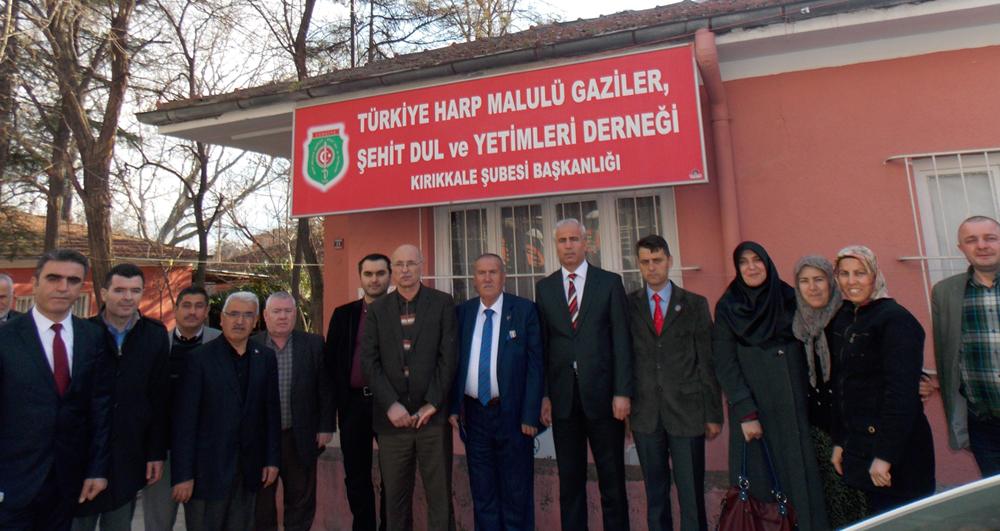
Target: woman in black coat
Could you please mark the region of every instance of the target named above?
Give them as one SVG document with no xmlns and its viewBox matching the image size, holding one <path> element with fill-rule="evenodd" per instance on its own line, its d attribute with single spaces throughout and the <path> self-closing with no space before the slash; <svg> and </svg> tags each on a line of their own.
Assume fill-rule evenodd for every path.
<svg viewBox="0 0 1000 531">
<path fill-rule="evenodd" d="M 745 441 L 763 438 L 769 447 L 781 485 L 797 514 L 799 529 L 803 531 L 829 529 L 817 458 L 811 437 L 807 411 L 807 367 L 802 345 L 793 335 L 792 322 L 796 307 L 795 291 L 780 279 L 773 263 L 763 247 L 753 242 L 744 242 L 735 249 L 733 259 L 738 273 L 716 305 L 716 321 L 713 331 L 713 358 L 717 377 L 725 393 L 729 407 L 730 431 L 729 454 L 730 480 L 735 485 L 739 474 Z M 747 469 L 751 494 L 761 500 L 771 501 L 771 483 L 760 444 L 747 444 Z"/>
<path fill-rule="evenodd" d="M 935 489 L 935 465 L 931 432 L 918 391 L 923 359 L 924 330 L 909 312 L 888 296 L 885 281 L 872 250 L 862 246 L 852 246 L 839 251 L 836 263 L 837 279 L 845 298 L 844 305 L 827 328 L 830 350 L 835 358 L 833 439 L 835 443 L 831 461 L 848 485 L 863 490 L 868 497 L 870 514 L 877 514 L 932 494 Z"/>
</svg>

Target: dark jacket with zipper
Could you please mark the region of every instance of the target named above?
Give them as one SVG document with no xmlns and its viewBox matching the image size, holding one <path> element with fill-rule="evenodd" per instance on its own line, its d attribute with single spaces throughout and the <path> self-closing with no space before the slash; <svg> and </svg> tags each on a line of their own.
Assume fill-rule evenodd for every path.
<svg viewBox="0 0 1000 531">
<path fill-rule="evenodd" d="M 169 366 L 170 345 L 167 330 L 161 322 L 141 315 L 128 332 L 120 349 L 102 317 L 98 315 L 89 319 L 103 330 L 113 372 L 110 449 L 110 463 L 107 488 L 92 501 L 81 504 L 77 514 L 86 515 L 109 511 L 135 498 L 138 491 L 146 485 L 146 463 L 152 461 L 165 461 L 169 433 L 169 417 L 168 413 L 170 381 Z"/>
<path fill-rule="evenodd" d="M 935 487 L 935 464 L 931 432 L 918 392 L 922 364 L 925 333 L 917 320 L 904 308 L 892 299 L 885 298 L 872 301 L 859 307 L 847 300 L 826 329 L 834 366 L 834 386 L 835 400 L 833 430 L 834 443 L 843 447 L 844 481 L 850 485 L 869 492 L 884 492 L 899 496 L 933 494 Z M 875 487 L 869 476 L 869 468 L 875 457 L 890 462 L 891 487 Z"/>
</svg>

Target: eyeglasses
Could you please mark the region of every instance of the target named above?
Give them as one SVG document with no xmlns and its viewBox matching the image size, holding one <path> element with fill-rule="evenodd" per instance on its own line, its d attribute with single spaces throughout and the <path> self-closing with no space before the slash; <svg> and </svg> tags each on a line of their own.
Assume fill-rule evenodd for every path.
<svg viewBox="0 0 1000 531">
<path fill-rule="evenodd" d="M 404 262 L 395 262 L 391 265 L 395 269 L 412 269 L 422 264 L 422 262 L 418 261 L 408 261 Z"/>
<path fill-rule="evenodd" d="M 228 311 L 223 313 L 229 318 L 239 320 L 239 319 L 252 320 L 257 316 L 257 312 L 244 312 L 232 311 Z"/>
</svg>

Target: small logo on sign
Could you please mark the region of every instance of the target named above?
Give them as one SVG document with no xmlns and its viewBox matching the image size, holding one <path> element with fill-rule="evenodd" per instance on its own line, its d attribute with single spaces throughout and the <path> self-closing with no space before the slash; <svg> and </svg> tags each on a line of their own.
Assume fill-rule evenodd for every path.
<svg viewBox="0 0 1000 531">
<path fill-rule="evenodd" d="M 308 131 L 303 147 L 306 160 L 302 166 L 303 176 L 306 182 L 322 191 L 326 191 L 345 175 L 348 166 L 347 153 L 348 138 L 343 122 L 311 127 Z"/>
</svg>

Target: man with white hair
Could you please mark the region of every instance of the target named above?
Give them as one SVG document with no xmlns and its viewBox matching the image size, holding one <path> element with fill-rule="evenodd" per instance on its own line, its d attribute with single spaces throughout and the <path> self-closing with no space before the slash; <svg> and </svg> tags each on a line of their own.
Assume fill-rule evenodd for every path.
<svg viewBox="0 0 1000 531">
<path fill-rule="evenodd" d="M 185 518 L 189 531 L 252 529 L 256 494 L 263 487 L 268 487 L 277 479 L 280 459 L 280 430 L 281 426 L 277 363 L 274 351 L 248 339 L 259 317 L 259 301 L 255 294 L 248 292 L 234 292 L 226 298 L 221 317 L 222 336 L 196 349 L 191 354 L 182 377 L 174 405 L 172 470 L 173 496 L 176 501 L 185 504 Z"/>
<path fill-rule="evenodd" d="M 598 478 L 604 531 L 626 531 L 630 528 L 625 481 L 624 452 L 624 421 L 630 413 L 633 388 L 632 352 L 627 300 L 621 276 L 587 263 L 587 231 L 581 222 L 571 218 L 558 221 L 555 231 L 556 249 L 561 268 L 536 284 L 536 297 L 545 352 L 547 395 L 542 402 L 541 421 L 552 426 L 559 478 L 561 522 L 564 530 L 586 529 L 588 520 L 587 497 L 588 443 L 593 456 Z"/>
<path fill-rule="evenodd" d="M 0 273 L 0 326 L 2 326 L 14 318 L 22 314 L 13 309 L 16 300 L 14 290 L 14 283 L 12 279 L 9 275 Z"/>
<path fill-rule="evenodd" d="M 281 426 L 281 449 L 280 478 L 283 486 L 284 526 L 285 531 L 309 531 L 312 526 L 316 505 L 316 471 L 317 459 L 332 438 L 334 428 L 333 395 L 324 360 L 324 341 L 322 336 L 295 329 L 297 320 L 296 301 L 289 292 L 279 291 L 268 296 L 264 310 L 265 332 L 256 335 L 253 339 L 276 352 Z M 277 482 L 259 492 L 256 504 L 255 530 L 278 530 L 276 499 Z"/>
</svg>

